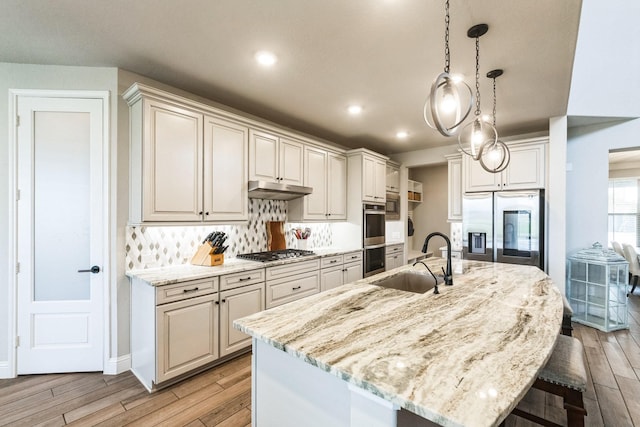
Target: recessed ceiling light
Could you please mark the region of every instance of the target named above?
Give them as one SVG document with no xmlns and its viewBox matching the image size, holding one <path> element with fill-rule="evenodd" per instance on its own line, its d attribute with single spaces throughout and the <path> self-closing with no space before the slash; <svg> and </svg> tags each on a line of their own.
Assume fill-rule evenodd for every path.
<svg viewBox="0 0 640 427">
<path fill-rule="evenodd" d="M 399 131 L 396 133 L 396 137 L 399 139 L 406 139 L 408 137 L 408 133 L 405 131 Z"/>
<path fill-rule="evenodd" d="M 255 57 L 257 61 L 260 65 L 266 66 L 268 67 L 273 65 L 277 62 L 277 58 L 273 53 L 266 51 L 261 51 L 256 53 Z"/>
<path fill-rule="evenodd" d="M 359 105 L 352 105 L 348 107 L 348 110 L 349 114 L 353 115 L 357 115 L 361 113 L 362 111 L 362 107 Z"/>
</svg>

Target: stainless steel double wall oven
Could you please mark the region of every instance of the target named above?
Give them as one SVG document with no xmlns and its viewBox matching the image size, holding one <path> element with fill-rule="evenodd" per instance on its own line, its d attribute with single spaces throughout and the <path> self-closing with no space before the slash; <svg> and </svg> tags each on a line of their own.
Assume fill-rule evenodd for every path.
<svg viewBox="0 0 640 427">
<path fill-rule="evenodd" d="M 385 204 L 363 204 L 363 228 L 364 268 L 363 274 L 365 278 L 385 271 Z"/>
</svg>

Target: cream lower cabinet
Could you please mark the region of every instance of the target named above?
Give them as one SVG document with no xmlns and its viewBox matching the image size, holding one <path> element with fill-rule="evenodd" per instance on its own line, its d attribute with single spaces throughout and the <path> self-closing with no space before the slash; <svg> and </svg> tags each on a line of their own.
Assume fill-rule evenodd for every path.
<svg viewBox="0 0 640 427">
<path fill-rule="evenodd" d="M 258 269 L 249 271 L 220 276 L 220 356 L 222 357 L 251 346 L 251 337 L 233 327 L 233 321 L 240 318 L 265 310 L 265 269 Z"/>
<path fill-rule="evenodd" d="M 363 278 L 362 251 L 358 251 L 339 255 L 323 258 L 321 262 L 321 291 L 325 291 Z"/>
<path fill-rule="evenodd" d="M 390 245 L 385 248 L 385 270 L 388 271 L 401 266 L 404 265 L 404 244 L 398 244 L 396 245 Z"/>
<path fill-rule="evenodd" d="M 158 350 L 157 357 L 158 361 L 157 384 L 193 370 L 201 366 L 214 361 L 219 358 L 219 348 L 218 297 L 218 293 L 163 305 L 156 307 Z"/>
<path fill-rule="evenodd" d="M 251 337 L 238 330 L 233 327 L 233 321 L 240 318 L 265 310 L 265 282 L 258 284 L 245 286 L 240 288 L 220 292 L 220 356 L 222 357 L 251 346 Z"/>
<path fill-rule="evenodd" d="M 316 258 L 315 260 L 296 262 L 296 263 L 270 267 L 266 267 L 266 307 L 267 309 L 293 301 L 320 292 L 320 261 Z"/>
</svg>

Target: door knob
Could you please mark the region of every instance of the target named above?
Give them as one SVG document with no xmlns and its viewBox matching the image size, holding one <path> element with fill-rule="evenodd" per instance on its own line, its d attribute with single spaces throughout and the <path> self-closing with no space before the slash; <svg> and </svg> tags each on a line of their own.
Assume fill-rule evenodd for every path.
<svg viewBox="0 0 640 427">
<path fill-rule="evenodd" d="M 90 268 L 90 269 L 83 270 L 79 270 L 77 271 L 82 273 L 86 272 L 89 272 L 95 274 L 99 273 L 101 269 L 100 268 L 100 267 L 95 265 Z"/>
</svg>

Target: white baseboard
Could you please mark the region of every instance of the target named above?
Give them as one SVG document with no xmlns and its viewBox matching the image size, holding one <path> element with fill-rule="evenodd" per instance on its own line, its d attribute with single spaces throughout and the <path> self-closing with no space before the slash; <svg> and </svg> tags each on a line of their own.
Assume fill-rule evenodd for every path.
<svg viewBox="0 0 640 427">
<path fill-rule="evenodd" d="M 131 366 L 131 358 L 130 353 L 116 358 L 110 358 L 107 362 L 104 368 L 104 375 L 114 375 L 130 370 Z"/>
<path fill-rule="evenodd" d="M 4 379 L 9 378 L 14 378 L 14 377 L 10 371 L 9 366 L 9 362 L 7 361 L 0 361 L 0 378 Z"/>
</svg>

